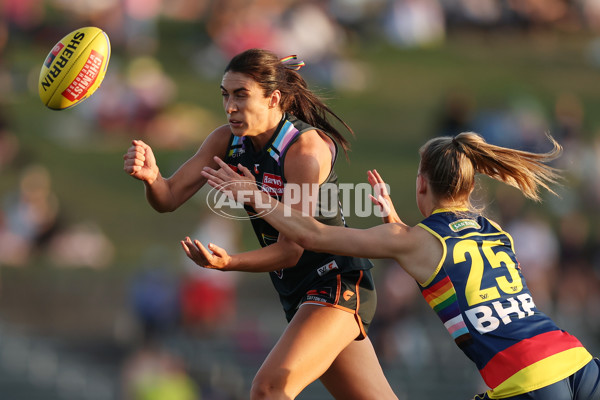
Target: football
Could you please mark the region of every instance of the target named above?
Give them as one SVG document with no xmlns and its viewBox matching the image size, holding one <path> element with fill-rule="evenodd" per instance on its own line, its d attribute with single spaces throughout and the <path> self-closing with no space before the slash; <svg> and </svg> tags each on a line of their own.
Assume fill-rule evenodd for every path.
<svg viewBox="0 0 600 400">
<path fill-rule="evenodd" d="M 110 58 L 111 49 L 108 35 L 98 27 L 83 27 L 70 33 L 60 40 L 52 49 L 46 58 L 41 69 L 38 88 L 41 101 L 49 108 L 55 110 L 61 110 L 75 106 L 93 94 L 101 84 L 104 78 Z"/>
</svg>

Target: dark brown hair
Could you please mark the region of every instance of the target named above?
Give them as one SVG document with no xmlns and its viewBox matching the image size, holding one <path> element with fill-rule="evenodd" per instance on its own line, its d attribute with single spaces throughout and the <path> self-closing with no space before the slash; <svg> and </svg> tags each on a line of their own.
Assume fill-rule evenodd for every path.
<svg viewBox="0 0 600 400">
<path fill-rule="evenodd" d="M 266 97 L 278 89 L 282 95 L 280 105 L 281 109 L 316 128 L 331 135 L 342 147 L 346 153 L 350 146 L 348 140 L 328 121 L 328 114 L 336 119 L 354 136 L 353 130 L 339 117 L 317 96 L 309 89 L 306 82 L 299 73 L 283 64 L 275 54 L 267 50 L 259 49 L 249 49 L 233 57 L 226 67 L 224 72 L 232 71 L 249 75 L 263 88 Z"/>
<path fill-rule="evenodd" d="M 557 169 L 545 164 L 558 157 L 562 151 L 562 147 L 551 136 L 547 135 L 554 148 L 546 153 L 535 153 L 507 148 L 490 144 L 485 141 L 483 137 L 473 132 L 463 132 L 454 137 L 439 137 L 430 140 L 422 146 L 420 150 L 421 160 L 419 172 L 426 176 L 435 194 L 441 198 L 457 200 L 468 199 L 473 187 L 476 173 L 481 173 L 499 181 L 520 189 L 526 197 L 540 202 L 539 188 L 542 187 L 554 194 L 556 193 L 547 185 L 557 182 L 559 177 Z"/>
</svg>

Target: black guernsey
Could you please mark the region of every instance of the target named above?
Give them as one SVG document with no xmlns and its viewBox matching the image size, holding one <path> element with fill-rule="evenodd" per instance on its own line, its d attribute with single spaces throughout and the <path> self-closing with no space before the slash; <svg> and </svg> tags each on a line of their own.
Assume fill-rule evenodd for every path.
<svg viewBox="0 0 600 400">
<path fill-rule="evenodd" d="M 317 129 L 289 114 L 285 114 L 272 137 L 262 149 L 254 149 L 250 139 L 246 137 L 231 136 L 225 160 L 230 166 L 235 167 L 240 164 L 248 168 L 254 176 L 259 187 L 281 201 L 286 182 L 284 171 L 285 156 L 289 148 L 304 132 Z M 270 273 L 271 280 L 280 297 L 281 302 L 289 320 L 295 312 L 303 295 L 325 274 L 370 269 L 374 265 L 367 259 L 341 256 L 304 250 L 298 262 L 295 266 Z M 345 226 L 339 199 L 337 176 L 333 168 L 338 149 L 335 146 L 331 171 L 325 182 L 320 185 L 317 220 L 328 225 Z M 247 206 L 246 209 L 259 242 L 263 248 L 278 241 L 279 232 L 264 220 L 258 217 L 252 208 Z"/>
</svg>

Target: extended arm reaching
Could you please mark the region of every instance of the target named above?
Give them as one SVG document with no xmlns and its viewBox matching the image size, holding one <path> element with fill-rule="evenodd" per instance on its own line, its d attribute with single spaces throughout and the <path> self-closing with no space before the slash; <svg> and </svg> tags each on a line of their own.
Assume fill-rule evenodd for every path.
<svg viewBox="0 0 600 400">
<path fill-rule="evenodd" d="M 205 184 L 206 180 L 199 172 L 206 165 L 216 166 L 212 158 L 216 155 L 224 156 L 230 133 L 226 124 L 216 129 L 208 136 L 194 155 L 188 160 L 169 178 L 164 178 L 161 174 L 151 147 L 140 140 L 133 140 L 132 144 L 124 155 L 124 171 L 133 177 L 144 182 L 146 197 L 149 204 L 160 213 L 173 211 L 183 204 Z"/>
<path fill-rule="evenodd" d="M 251 206 L 258 212 L 265 211 L 261 216 L 266 220 L 276 229 L 290 239 L 306 249 L 319 252 L 330 252 L 336 254 L 361 257 L 382 258 L 397 258 L 399 252 L 406 241 L 390 241 L 384 239 L 392 235 L 403 235 L 412 228 L 400 223 L 381 225 L 366 230 L 324 225 L 309 216 L 305 216 L 302 212 L 280 202 L 273 198 L 267 193 L 259 190 L 250 171 L 241 165 L 236 166 L 244 175 L 239 175 L 221 160 L 215 157 L 216 163 L 221 167 L 218 171 L 206 166 L 202 173 L 210 185 L 221 190 L 238 201 L 242 201 Z"/>
</svg>

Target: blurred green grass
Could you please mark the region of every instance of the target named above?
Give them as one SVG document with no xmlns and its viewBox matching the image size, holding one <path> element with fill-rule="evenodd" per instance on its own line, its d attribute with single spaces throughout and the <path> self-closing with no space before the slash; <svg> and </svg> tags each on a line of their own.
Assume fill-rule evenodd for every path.
<svg viewBox="0 0 600 400">
<path fill-rule="evenodd" d="M 376 168 L 390 185 L 397 208 L 410 224 L 420 219 L 414 200 L 414 179 L 418 162 L 418 147 L 434 134 L 443 99 L 448 92 L 456 90 L 471 94 L 478 108 L 509 103 L 516 96 L 524 95 L 535 98 L 542 104 L 547 115 L 551 117 L 556 97 L 563 92 L 576 94 L 585 106 L 585 132 L 594 132 L 600 124 L 600 116 L 593 112 L 600 102 L 597 92 L 597 69 L 589 63 L 586 56 L 591 37 L 582 35 L 462 34 L 456 33 L 442 46 L 417 49 L 400 49 L 381 43 L 358 43 L 348 48 L 348 55 L 366 67 L 368 85 L 363 92 L 341 92 L 309 81 L 309 85 L 324 92 L 331 107 L 356 130 L 348 163 L 341 156 L 336 167 L 341 182 L 351 183 L 366 182 L 366 169 Z M 53 137 L 78 116 L 75 109 L 57 112 L 44 109 L 35 92 L 35 72 L 46 54 L 48 48 L 21 46 L 9 46 L 6 58 L 28 88 L 13 98 L 5 109 L 12 119 L 26 159 L 47 165 L 64 214 L 68 221 L 95 220 L 117 248 L 113 271 L 127 271 L 139 265 L 141 256 L 152 247 L 165 248 L 174 255 L 180 255 L 178 240 L 192 233 L 199 221 L 201 200 L 189 202 L 174 213 L 162 215 L 155 212 L 145 202 L 142 183 L 134 181 L 122 171 L 122 155 L 133 138 L 130 132 L 108 135 L 96 126 L 83 142 L 69 147 Z M 193 68 L 190 57 L 194 44 L 191 40 L 181 40 L 193 26 L 163 26 L 161 44 L 157 57 L 177 84 L 178 94 L 177 101 L 192 102 L 210 111 L 217 121 L 224 121 L 218 89 L 219 79 L 202 78 Z M 169 175 L 197 149 L 176 150 L 156 150 L 163 175 Z M 17 185 L 18 168 L 3 171 L 0 189 L 4 192 Z M 359 218 L 351 216 L 347 219 L 351 226 L 366 227 L 380 223 L 377 217 Z M 244 247 L 249 249 L 257 247 L 249 224 L 243 223 Z M 127 63 L 129 57 L 116 50 L 113 55 L 115 62 Z M 209 126 L 203 134 L 215 127 Z"/>
</svg>

